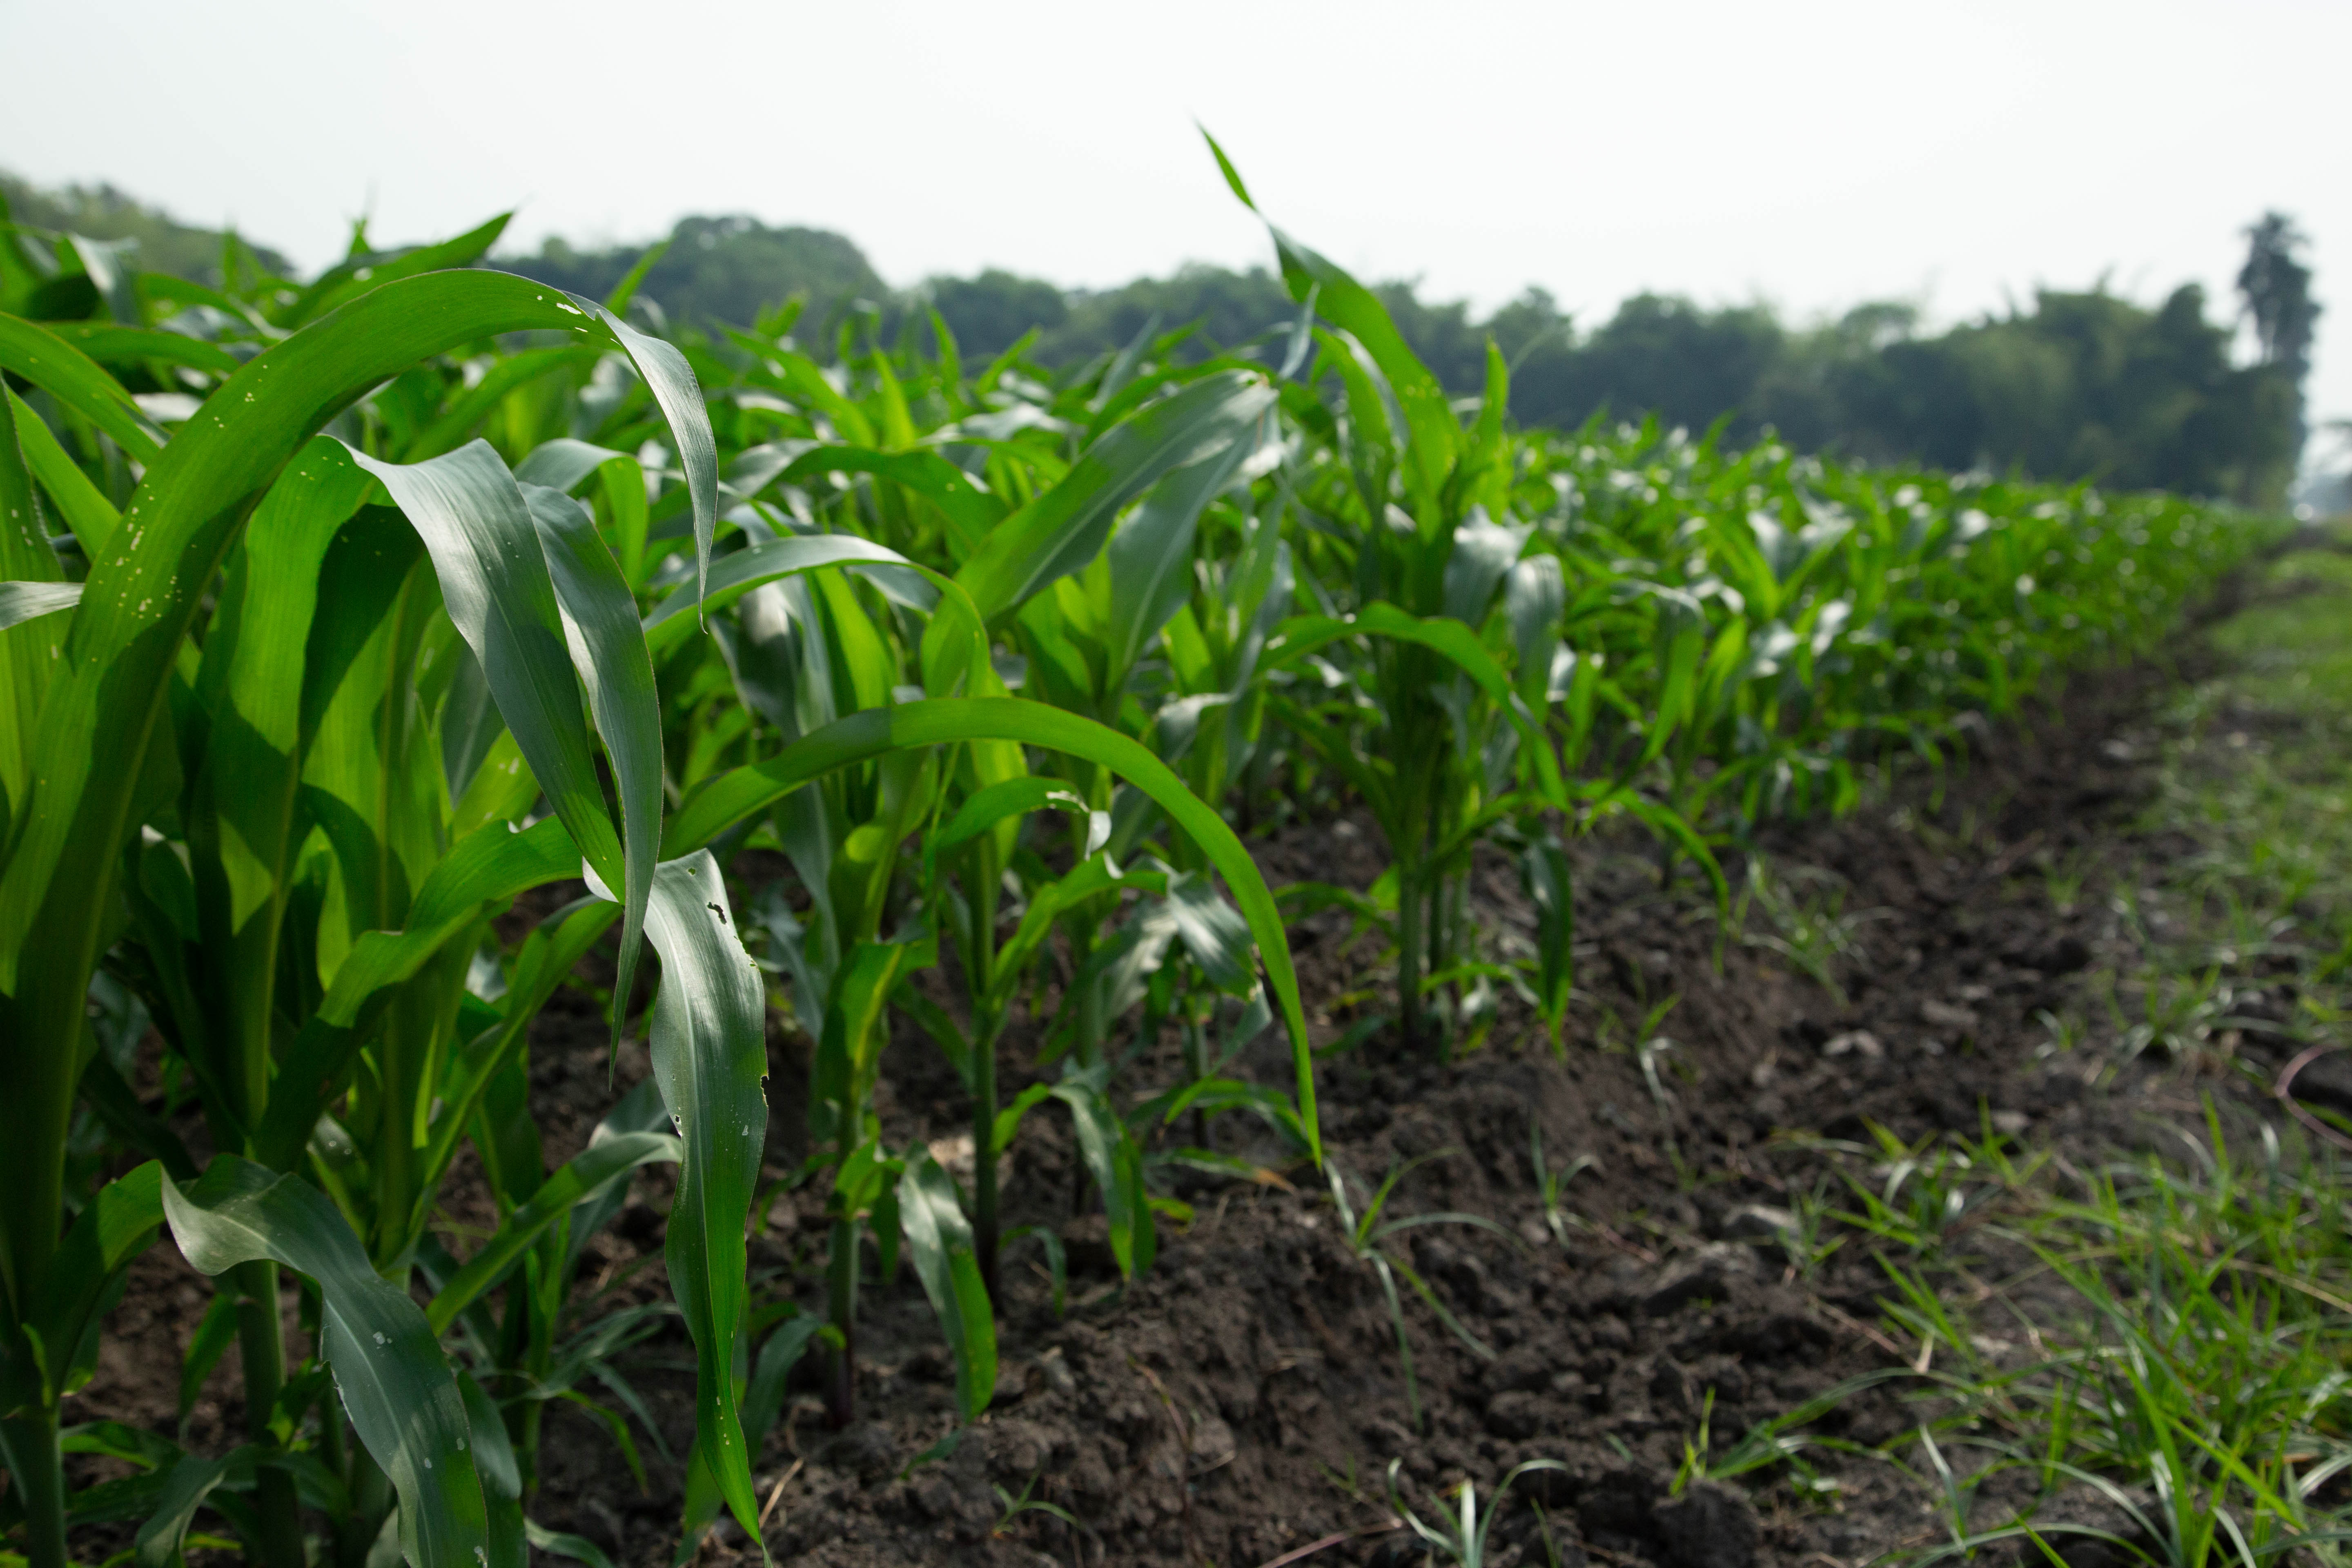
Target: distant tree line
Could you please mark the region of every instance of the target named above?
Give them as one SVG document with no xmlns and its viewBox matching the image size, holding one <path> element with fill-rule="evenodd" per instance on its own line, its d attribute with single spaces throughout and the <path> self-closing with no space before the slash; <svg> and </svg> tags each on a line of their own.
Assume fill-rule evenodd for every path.
<svg viewBox="0 0 2352 1568">
<path fill-rule="evenodd" d="M 2233 321 L 2210 320 L 2204 290 L 2187 283 L 2152 308 L 2105 291 L 2037 290 L 2031 303 L 1928 335 L 1910 304 L 1868 302 L 1823 325 L 1791 326 L 1761 304 L 1709 308 L 1678 297 L 1643 292 L 1588 327 L 1535 288 L 1481 320 L 1464 303 L 1425 301 L 1410 283 L 1380 289 L 1406 338 L 1452 390 L 1477 391 L 1489 336 L 1513 362 L 1512 411 L 1522 423 L 1574 427 L 1599 412 L 1703 429 L 1723 419 L 1734 442 L 1773 429 L 1795 445 L 1880 462 L 1913 458 L 1952 469 L 1979 468 L 2280 505 L 2294 475 L 2307 428 L 2302 395 L 2316 316 L 2301 235 L 2275 212 L 2252 226 L 2238 289 L 2260 347 L 2254 363 L 2232 363 Z M 1060 364 L 1114 351 L 1143 331 L 1192 328 L 1202 353 L 1240 348 L 1287 326 L 1297 309 L 1271 273 L 1198 265 L 1106 290 L 1071 290 L 996 268 L 893 290 L 852 241 L 837 233 L 731 216 L 683 218 L 644 278 L 639 299 L 678 325 L 746 324 L 796 295 L 805 302 L 802 337 L 824 353 L 839 332 L 921 331 L 935 309 L 968 359 L 992 357 L 1034 330 L 1037 357 Z M 205 278 L 217 268 L 218 235 L 183 226 L 107 186 L 46 194 L 0 174 L 0 192 L 18 223 L 141 242 L 141 265 Z M 645 257 L 643 247 L 580 249 L 559 238 L 496 264 L 584 294 L 605 295 Z"/>
<path fill-rule="evenodd" d="M 217 231 L 187 226 L 107 184 L 47 191 L 0 170 L 0 218 L 33 228 L 78 234 L 92 239 L 137 241 L 137 266 L 217 286 L 220 280 L 222 235 Z M 261 265 L 281 274 L 291 271 L 291 264 L 279 253 L 259 246 L 252 247 Z"/>
<path fill-rule="evenodd" d="M 1464 302 L 1430 302 L 1403 282 L 1380 289 L 1407 339 L 1452 390 L 1477 391 L 1489 335 L 1513 362 L 1512 412 L 1524 423 L 1574 427 L 1599 411 L 1704 428 L 1723 418 L 1736 442 L 1772 428 L 1795 445 L 1883 462 L 1912 458 L 1953 469 L 1979 468 L 2279 504 L 2293 479 L 2305 435 L 2301 396 L 2315 308 L 2293 225 L 2274 213 L 2252 228 L 2250 258 L 2239 282 L 2263 351 L 2255 364 L 2232 364 L 2233 325 L 2210 319 L 2203 289 L 2187 283 L 2152 309 L 2105 290 L 2037 290 L 2031 304 L 1927 335 L 1910 304 L 1869 302 L 1822 326 L 1793 327 L 1760 304 L 1707 308 L 1681 298 L 1643 292 L 1585 330 L 1535 288 L 1481 320 Z M 1286 326 L 1297 310 L 1273 274 L 1199 265 L 1105 290 L 1071 290 L 995 268 L 893 293 L 848 239 L 819 230 L 766 227 L 748 218 L 684 220 L 644 286 L 672 317 L 746 322 L 792 292 L 806 297 L 811 342 L 826 348 L 829 327 L 859 314 L 885 332 L 919 328 L 924 305 L 938 310 L 967 357 L 991 357 L 1034 330 L 1039 358 L 1064 363 L 1114 351 L 1143 331 L 1193 327 L 1203 351 L 1240 347 Z M 609 288 L 636 261 L 637 250 L 576 251 L 560 242 L 501 264 L 583 292 Z"/>
</svg>

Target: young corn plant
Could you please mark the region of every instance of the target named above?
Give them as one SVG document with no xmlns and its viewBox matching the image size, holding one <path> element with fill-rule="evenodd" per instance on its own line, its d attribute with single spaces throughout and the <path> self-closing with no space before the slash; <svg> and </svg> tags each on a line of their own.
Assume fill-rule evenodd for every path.
<svg viewBox="0 0 2352 1568">
<path fill-rule="evenodd" d="M 973 1246 L 982 1279 L 993 1286 L 1000 1232 L 995 1173 L 1001 1127 L 994 1051 L 1005 1007 L 1048 928 L 1031 922 L 1003 949 L 995 912 L 1019 816 L 1081 786 L 1106 799 L 1121 771 L 1079 752 L 1066 764 L 1083 784 L 1059 784 L 1030 774 L 1018 745 L 977 740 L 941 765 L 902 755 L 866 783 L 845 773 L 779 807 L 771 826 L 813 899 L 807 926 L 792 918 L 782 946 L 803 1014 L 821 1020 L 814 1134 L 835 1173 L 831 1300 L 842 1343 L 832 1350 L 830 1411 L 837 1423 L 850 1418 L 859 1225 L 877 1221 L 890 1249 L 890 1212 L 904 1217 L 868 1106 L 891 1002 L 909 1009 L 942 1043 L 973 1091 Z M 849 711 L 886 705 L 914 679 L 935 679 L 939 616 L 1004 623 L 1100 555 L 1121 509 L 1144 497 L 1118 540 L 1181 528 L 1176 550 L 1160 542 L 1160 574 L 1186 559 L 1198 500 L 1154 500 L 1200 468 L 1223 474 L 1269 396 L 1245 374 L 1227 374 L 1131 409 L 1107 426 L 1047 489 L 1019 508 L 1002 509 L 952 577 L 845 534 L 776 531 L 719 562 L 724 588 L 751 587 L 725 637 L 734 686 L 789 741 Z M 899 636 L 900 613 L 870 614 L 835 564 L 850 560 L 887 564 L 926 579 L 940 605 L 929 632 Z M 968 1025 L 923 1004 L 909 977 L 933 964 L 942 933 L 957 942 L 970 1005 Z M 1031 909 L 1082 919 L 1087 895 L 1099 906 L 1110 865 L 1091 863 L 1047 887 L 1033 881 Z M 900 847 L 919 836 L 923 920 L 883 941 L 887 913 L 906 886 Z M 1069 1087 L 1083 1124 L 1105 1122 L 1107 1108 L 1081 1084 Z M 824 447 L 794 462 L 804 472 L 864 458 Z M 1003 691 L 992 666 L 976 659 L 969 667 L 978 689 Z M 1136 1169 L 1109 1142 L 1098 1178 Z M 814 573 L 812 587 L 773 581 L 791 570 Z M 1140 1210 L 1132 1177 L 1120 1180 L 1126 1207 Z M 1135 647 L 1158 631 L 1155 624 L 1129 633 Z M 832 411 L 843 422 L 857 416 L 836 397 Z M 951 1316 L 961 1323 L 971 1310 L 960 1298 Z M 992 1378 L 969 1379 L 982 1398 Z"/>
<path fill-rule="evenodd" d="M 1317 552 L 1348 581 L 1341 597 L 1352 609 L 1286 621 L 1266 643 L 1259 669 L 1265 679 L 1334 668 L 1321 650 L 1364 639 L 1334 699 L 1277 700 L 1288 730 L 1364 800 L 1381 827 L 1394 867 L 1400 1029 L 1410 1043 L 1431 1041 L 1426 993 L 1455 974 L 1470 949 L 1460 876 L 1481 837 L 1505 817 L 1570 805 L 1541 721 L 1512 680 L 1507 664 L 1551 666 L 1562 599 L 1559 568 L 1548 555 L 1521 559 L 1534 530 L 1511 519 L 1515 472 L 1507 425 L 1507 370 L 1493 345 L 1477 419 L 1465 430 L 1432 372 L 1412 353 L 1377 297 L 1334 264 L 1270 227 L 1290 295 L 1331 327 L 1314 329 L 1318 358 L 1308 385 L 1328 376 L 1340 384 L 1342 409 L 1334 415 L 1304 393 L 1292 402 L 1324 449 L 1298 489 L 1297 505 L 1313 524 Z M 1234 195 L 1255 210 L 1239 174 L 1211 142 Z M 1510 622 L 1500 656 L 1485 638 L 1490 617 Z"/>
</svg>

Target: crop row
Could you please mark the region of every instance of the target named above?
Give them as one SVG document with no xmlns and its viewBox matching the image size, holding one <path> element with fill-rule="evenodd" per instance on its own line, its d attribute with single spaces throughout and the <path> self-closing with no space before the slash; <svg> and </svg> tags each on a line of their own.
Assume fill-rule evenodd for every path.
<svg viewBox="0 0 2352 1568">
<path fill-rule="evenodd" d="M 799 1359 L 819 1353 L 832 1420 L 851 1418 L 862 1236 L 911 1266 L 937 1312 L 970 1415 L 993 1391 L 1002 1159 L 1031 1116 L 1068 1115 L 1121 1273 L 1148 1269 L 1172 1169 L 1249 1175 L 1215 1126 L 1238 1112 L 1297 1159 L 1318 1156 L 1310 1039 L 1283 922 L 1342 906 L 1393 955 L 1394 1030 L 1421 1049 L 1475 1048 L 1517 994 L 1557 1049 L 1573 980 L 1569 838 L 1622 816 L 1723 894 L 1717 855 L 1775 813 L 1842 810 L 1891 758 L 1937 757 L 1967 716 L 2003 712 L 2052 671 L 2142 645 L 2255 536 L 2243 519 L 2170 499 L 1832 466 L 1769 444 L 1741 452 L 1657 427 L 1511 428 L 1498 353 L 1481 399 L 1452 402 L 1364 287 L 1275 230 L 1296 314 L 1234 352 L 1203 353 L 1178 328 L 1060 375 L 1012 351 L 971 365 L 936 317 L 887 341 L 855 311 L 809 339 L 790 306 L 745 329 L 663 337 L 628 324 L 634 277 L 601 303 L 477 267 L 499 223 L 442 246 L 352 258 L 308 284 L 267 276 L 232 240 L 220 290 L 135 268 L 102 245 L 15 229 L 0 253 L 0 1090 L 16 1121 L 0 1149 L 0 1436 L 33 1563 L 59 1568 L 69 1525 L 139 1520 L 142 1559 L 170 1560 L 206 1507 L 268 1568 L 301 1568 L 307 1531 L 344 1568 L 392 1538 L 419 1568 L 521 1564 L 527 1542 L 581 1552 L 525 1521 L 547 1403 L 589 1403 L 635 1457 L 618 1357 L 670 1308 L 590 1317 L 576 1277 L 638 1166 L 677 1164 L 667 1243 L 672 1300 L 697 1349 L 698 1424 L 682 1524 L 690 1538 L 727 1511 L 758 1537 L 751 1464 Z M 188 1390 L 238 1345 L 248 1440 L 215 1457 L 106 1420 L 60 1427 L 131 1260 L 165 1228 L 219 1291 L 189 1353 Z M 530 1100 L 530 1026 L 591 951 L 609 955 L 614 1047 L 643 1033 L 653 1069 L 569 1163 L 549 1168 Z M 874 1091 L 893 1016 L 908 1016 L 952 1062 L 971 1102 L 970 1179 L 886 1138 Z M 1236 829 L 1343 805 L 1376 818 L 1393 868 L 1370 889 L 1265 885 Z M 818 1184 L 831 1221 L 826 1311 L 749 1286 L 744 1234 L 780 1181 Z M 814 1044 L 806 1167 L 773 1170 L 762 1083 L 772 1008 Z M 1477 928 L 1465 889 L 1479 852 L 1515 857 L 1539 919 L 1531 953 Z M 435 1217 L 467 1147 L 497 1203 L 496 1234 L 459 1258 Z M 586 880 L 509 951 L 490 924 L 533 889 Z M 739 905 L 727 868 L 748 847 L 779 853 L 793 874 Z M 1270 1028 L 1287 1043 L 1289 1083 L 1255 1082 L 1234 1064 Z M 129 1475 L 67 1495 L 66 1452 L 127 1460 Z M 290 1360 L 277 1302 L 289 1272 L 316 1351 Z M 999 1093 L 999 1048 L 1019 1023 L 1034 1087 Z M 649 1008 L 632 1014 L 646 942 L 660 973 Z"/>
</svg>

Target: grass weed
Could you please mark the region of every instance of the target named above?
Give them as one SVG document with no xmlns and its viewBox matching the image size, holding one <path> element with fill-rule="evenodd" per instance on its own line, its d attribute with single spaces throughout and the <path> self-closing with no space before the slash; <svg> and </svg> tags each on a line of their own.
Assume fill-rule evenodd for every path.
<svg viewBox="0 0 2352 1568">
<path fill-rule="evenodd" d="M 2336 1147 L 2231 1095 L 2240 1087 L 2261 1107 L 2272 1089 L 2262 1058 L 2346 1047 L 2346 957 L 2352 944 L 2352 557 L 2341 531 L 2260 568 L 2250 601 L 2211 632 L 2223 668 L 2187 688 L 2159 719 L 2157 792 L 2137 836 L 2168 851 L 2123 876 L 2110 899 L 2103 944 L 2124 956 L 2087 984 L 2084 1012 L 2045 1013 L 2046 1056 L 2100 1050 L 2108 1084 L 2127 1068 L 2204 1087 L 2201 1120 L 2154 1128 L 2149 1151 L 2084 1170 L 2053 1154 L 2022 1155 L 1992 1132 L 1906 1143 L 1876 1128 L 1877 1150 L 1840 1153 L 1851 1205 L 1816 1217 L 1874 1253 L 1887 1279 L 1882 1327 L 1911 1350 L 1917 1427 L 1875 1451 L 1918 1482 L 1938 1512 L 1940 1541 L 1900 1548 L 1880 1561 L 2064 1563 L 2095 1547 L 2109 1561 L 2178 1568 L 2346 1560 L 2352 1508 L 2352 1169 Z M 1811 1405 L 1765 1423 L 1727 1455 L 1712 1453 L 1705 1421 L 1686 1445 L 1679 1485 L 1787 1458 Z M 2041 862 L 2052 905 L 2080 906 L 2095 879 L 2095 858 L 2074 852 Z"/>
</svg>

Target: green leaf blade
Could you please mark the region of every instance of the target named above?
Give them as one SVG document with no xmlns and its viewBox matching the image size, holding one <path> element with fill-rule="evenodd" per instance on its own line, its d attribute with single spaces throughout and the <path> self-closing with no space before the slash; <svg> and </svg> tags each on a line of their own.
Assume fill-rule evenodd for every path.
<svg viewBox="0 0 2352 1568">
<path fill-rule="evenodd" d="M 267 1258 L 298 1270 L 319 1284 L 324 1306 L 325 1353 L 352 1426 L 400 1495 L 402 1547 L 416 1568 L 479 1568 L 488 1548 L 485 1505 L 469 1446 L 470 1424 L 463 1399 L 422 1309 L 374 1272 L 358 1238 L 325 1195 L 293 1176 L 281 1176 L 233 1155 L 221 1155 L 200 1181 L 184 1191 L 166 1181 L 162 1189 L 163 1207 L 182 1250 L 200 1271 L 216 1275 L 239 1264 Z"/>
<path fill-rule="evenodd" d="M 650 1029 L 654 1073 L 686 1151 L 666 1247 L 672 1289 L 697 1346 L 698 1451 L 747 1533 L 759 1537 L 748 1450 L 734 1388 L 731 1355 L 747 1303 L 745 1226 L 765 1142 L 765 995 L 756 967 L 737 937 L 718 862 L 706 851 L 664 863 L 656 875 L 646 930 L 662 962 L 663 979 Z"/>
</svg>

